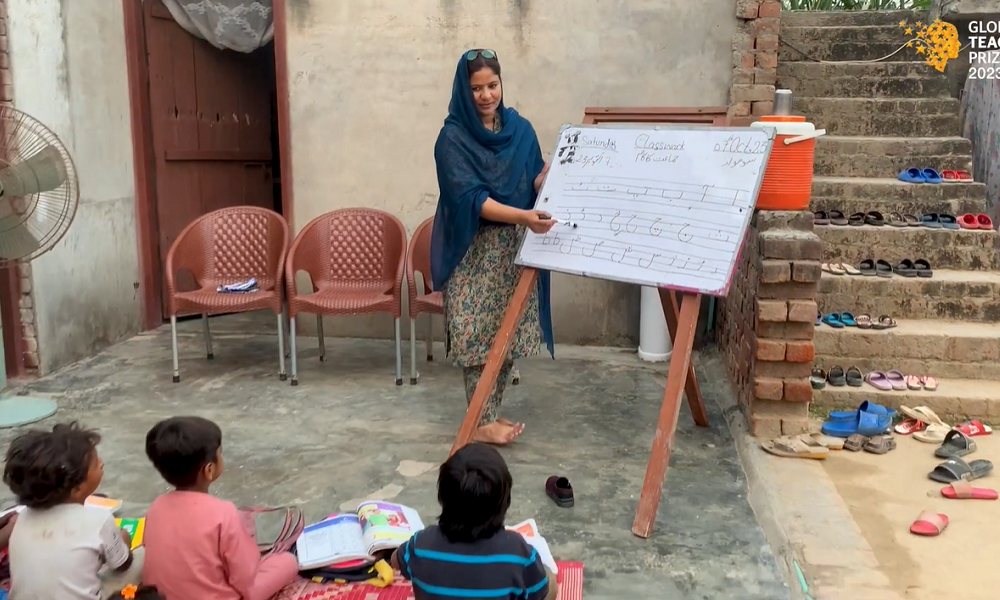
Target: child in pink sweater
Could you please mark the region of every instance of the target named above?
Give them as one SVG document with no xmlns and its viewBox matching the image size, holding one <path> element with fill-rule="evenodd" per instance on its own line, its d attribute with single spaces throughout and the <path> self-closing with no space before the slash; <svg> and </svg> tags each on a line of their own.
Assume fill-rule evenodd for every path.
<svg viewBox="0 0 1000 600">
<path fill-rule="evenodd" d="M 222 432 L 215 423 L 199 417 L 174 417 L 157 423 L 146 435 L 146 452 L 159 474 L 176 489 L 158 497 L 148 510 L 144 535 L 145 557 L 142 578 L 144 584 L 156 587 L 166 600 L 266 600 L 297 578 L 298 562 L 291 553 L 276 553 L 261 559 L 257 545 L 246 530 L 234 505 L 209 495 L 209 486 L 223 474 Z"/>
</svg>

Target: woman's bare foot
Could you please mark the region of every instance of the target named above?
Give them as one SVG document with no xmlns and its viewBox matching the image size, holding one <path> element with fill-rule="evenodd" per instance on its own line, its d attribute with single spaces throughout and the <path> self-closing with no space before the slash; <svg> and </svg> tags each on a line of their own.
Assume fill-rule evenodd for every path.
<svg viewBox="0 0 1000 600">
<path fill-rule="evenodd" d="M 505 418 L 498 416 L 497 421 L 498 422 L 504 425 L 514 428 L 519 436 L 524 431 L 525 427 L 524 423 L 514 422 L 509 420 Z"/>
<path fill-rule="evenodd" d="M 476 441 L 496 445 L 505 445 L 510 443 L 520 434 L 523 429 L 523 425 L 519 428 L 503 424 L 498 421 L 478 427 L 473 436 L 473 440 Z"/>
</svg>

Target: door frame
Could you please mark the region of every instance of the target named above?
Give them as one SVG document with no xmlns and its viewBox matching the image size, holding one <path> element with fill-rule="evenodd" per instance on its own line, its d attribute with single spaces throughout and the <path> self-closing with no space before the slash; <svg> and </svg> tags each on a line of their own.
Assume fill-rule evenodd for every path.
<svg viewBox="0 0 1000 600">
<path fill-rule="evenodd" d="M 152 129 L 152 117 L 149 93 L 149 75 L 143 5 L 143 0 L 122 0 L 124 23 L 134 168 L 136 229 L 139 260 L 139 289 L 142 310 L 141 331 L 154 330 L 162 325 L 162 282 L 156 200 L 156 176 Z M 287 40 L 287 0 L 273 0 L 275 69 L 277 100 L 279 158 L 281 177 L 281 203 L 283 215 L 294 232 L 294 192 L 291 149 L 290 112 Z"/>
</svg>

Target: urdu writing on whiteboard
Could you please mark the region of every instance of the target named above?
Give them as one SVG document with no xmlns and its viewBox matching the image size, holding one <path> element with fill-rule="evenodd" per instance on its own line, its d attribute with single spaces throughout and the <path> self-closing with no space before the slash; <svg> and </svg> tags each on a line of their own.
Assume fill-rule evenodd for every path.
<svg viewBox="0 0 1000 600">
<path fill-rule="evenodd" d="M 740 248 L 770 146 L 771 135 L 765 131 L 700 130 L 635 128 L 587 129 L 581 127 L 564 130 L 536 208 L 550 212 L 559 223 L 546 235 L 528 233 L 519 258 L 519 264 L 582 275 L 652 285 L 670 285 L 713 293 L 725 288 Z"/>
</svg>

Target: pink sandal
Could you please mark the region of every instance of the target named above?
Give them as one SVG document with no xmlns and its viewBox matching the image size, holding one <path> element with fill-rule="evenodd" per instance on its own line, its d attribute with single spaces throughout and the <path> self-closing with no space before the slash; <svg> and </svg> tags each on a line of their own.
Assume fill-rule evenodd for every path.
<svg viewBox="0 0 1000 600">
<path fill-rule="evenodd" d="M 905 378 L 905 382 L 907 386 L 910 390 L 919 390 L 923 389 L 923 385 L 920 378 L 915 375 L 907 375 Z"/>
<path fill-rule="evenodd" d="M 928 391 L 935 391 L 938 387 L 938 381 L 933 376 L 925 375 L 920 378 L 920 381 L 924 389 Z"/>
<path fill-rule="evenodd" d="M 868 384 L 882 391 L 892 391 L 893 386 L 886 376 L 886 374 L 880 371 L 873 371 L 867 375 L 866 380 Z"/>
</svg>

